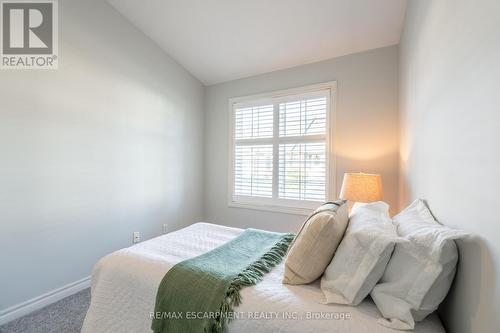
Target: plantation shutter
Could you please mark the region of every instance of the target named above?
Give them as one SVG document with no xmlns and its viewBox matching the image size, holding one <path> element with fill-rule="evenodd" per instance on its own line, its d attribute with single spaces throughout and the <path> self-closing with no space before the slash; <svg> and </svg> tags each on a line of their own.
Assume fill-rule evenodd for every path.
<svg viewBox="0 0 500 333">
<path fill-rule="evenodd" d="M 236 142 L 234 156 L 234 191 L 236 195 L 259 197 L 272 198 L 273 160 L 273 149 L 272 140 L 267 143 L 255 143 L 259 139 L 272 139 L 273 135 L 273 105 L 267 105 L 251 107 L 243 107 L 235 109 L 235 136 Z"/>
<path fill-rule="evenodd" d="M 273 97 L 264 100 L 247 101 L 232 104 L 233 146 L 232 157 L 232 202 L 256 202 L 268 205 L 295 207 L 316 207 L 318 203 L 328 200 L 329 172 L 329 115 L 331 91 L 326 89 L 317 91 Z"/>
<path fill-rule="evenodd" d="M 327 115 L 327 102 L 326 97 L 302 99 L 279 104 L 279 119 L 280 137 L 293 137 L 294 140 L 279 145 L 279 198 L 299 200 L 325 201 L 326 195 L 326 150 L 325 139 Z M 315 140 L 309 140 L 309 136 L 316 136 Z"/>
</svg>

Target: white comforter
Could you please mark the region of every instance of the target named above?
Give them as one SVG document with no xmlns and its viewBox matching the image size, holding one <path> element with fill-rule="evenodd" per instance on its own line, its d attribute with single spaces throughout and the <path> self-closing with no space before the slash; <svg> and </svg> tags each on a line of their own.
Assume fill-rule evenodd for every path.
<svg viewBox="0 0 500 333">
<path fill-rule="evenodd" d="M 82 328 L 82 333 L 112 332 L 130 333 L 150 332 L 151 319 L 150 315 L 154 310 L 157 287 L 167 271 L 178 262 L 199 255 L 225 243 L 240 234 L 244 230 L 205 223 L 198 223 L 188 227 L 115 252 L 101 259 L 94 268 L 92 279 L 92 296 L 90 306 Z M 298 286 L 283 285 L 281 281 L 283 274 L 283 263 L 268 274 L 258 285 L 242 289 L 243 302 L 236 310 L 241 317 L 232 321 L 229 325 L 229 331 L 233 333 L 307 332 L 354 333 L 390 333 L 398 332 L 379 325 L 376 320 L 381 316 L 372 301 L 366 300 L 357 307 L 321 304 L 323 295 L 317 284 Z M 425 320 L 417 324 L 414 332 L 423 333 L 443 333 L 444 329 L 436 315 L 432 315 Z"/>
</svg>

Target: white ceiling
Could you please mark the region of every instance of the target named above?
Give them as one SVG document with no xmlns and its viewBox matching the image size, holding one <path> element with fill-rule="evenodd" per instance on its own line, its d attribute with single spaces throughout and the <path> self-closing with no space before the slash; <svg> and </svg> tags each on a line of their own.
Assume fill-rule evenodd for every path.
<svg viewBox="0 0 500 333">
<path fill-rule="evenodd" d="M 149 0 L 145 1 L 131 0 L 107 0 L 123 15 L 159 45 L 172 57 L 206 85 L 227 81 L 300 65 L 398 43 L 403 25 L 406 0 Z"/>
</svg>

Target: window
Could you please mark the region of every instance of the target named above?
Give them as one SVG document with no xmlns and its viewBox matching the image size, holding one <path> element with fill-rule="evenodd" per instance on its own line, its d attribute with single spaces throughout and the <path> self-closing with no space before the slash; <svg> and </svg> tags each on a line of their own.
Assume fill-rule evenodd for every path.
<svg viewBox="0 0 500 333">
<path fill-rule="evenodd" d="M 306 214 L 321 203 L 334 197 L 332 139 L 333 100 L 335 95 L 335 82 L 259 95 L 230 99 L 230 119 L 231 129 L 229 193 L 229 205 L 234 206 Z"/>
</svg>

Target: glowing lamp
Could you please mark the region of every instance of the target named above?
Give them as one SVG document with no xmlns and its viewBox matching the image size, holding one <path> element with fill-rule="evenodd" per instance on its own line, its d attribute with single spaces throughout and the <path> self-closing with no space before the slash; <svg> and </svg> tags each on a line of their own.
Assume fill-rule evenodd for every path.
<svg viewBox="0 0 500 333">
<path fill-rule="evenodd" d="M 382 201 L 383 196 L 381 176 L 378 174 L 352 173 L 345 173 L 340 194 L 340 198 L 346 200 L 354 202 L 361 202 L 365 203 L 377 201 Z"/>
</svg>

